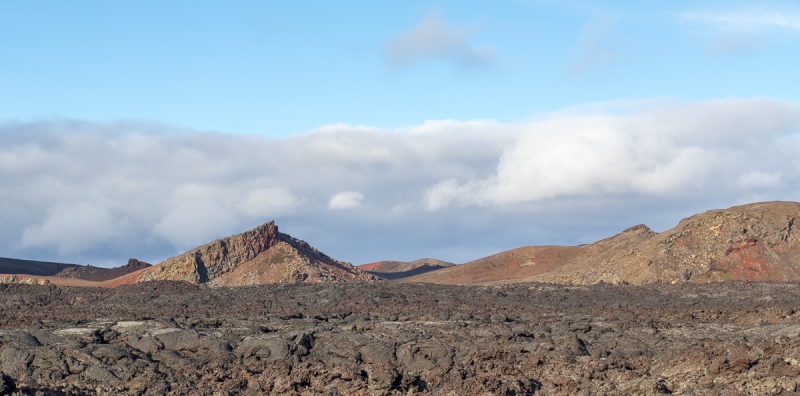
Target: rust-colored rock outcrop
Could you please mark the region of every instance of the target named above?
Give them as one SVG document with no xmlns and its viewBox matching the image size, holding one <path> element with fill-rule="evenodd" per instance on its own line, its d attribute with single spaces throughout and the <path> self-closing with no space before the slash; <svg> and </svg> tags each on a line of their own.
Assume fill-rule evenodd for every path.
<svg viewBox="0 0 800 396">
<path fill-rule="evenodd" d="M 729 280 L 772 281 L 800 281 L 800 236 L 795 228 L 795 222 L 800 216 L 800 202 L 765 202 L 734 207 L 724 210 L 713 210 L 682 220 L 676 227 L 658 234 L 643 225 L 633 227 L 615 236 L 584 246 L 530 246 L 504 252 L 462 265 L 405 279 L 410 281 L 452 284 L 542 282 L 569 284 L 589 284 L 601 282 L 642 284 L 660 282 L 704 282 Z"/>
<path fill-rule="evenodd" d="M 155 280 L 181 280 L 197 284 L 204 283 L 215 286 L 237 286 L 273 283 L 306 282 L 376 280 L 377 278 L 346 263 L 335 260 L 300 240 L 279 232 L 274 222 L 269 222 L 246 232 L 217 240 L 175 257 L 166 260 L 158 265 L 139 272 L 132 281 L 139 282 Z"/>
</svg>

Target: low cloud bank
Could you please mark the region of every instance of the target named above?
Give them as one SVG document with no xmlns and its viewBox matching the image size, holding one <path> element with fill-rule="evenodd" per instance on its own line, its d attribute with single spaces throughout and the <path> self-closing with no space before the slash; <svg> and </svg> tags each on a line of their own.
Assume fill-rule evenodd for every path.
<svg viewBox="0 0 800 396">
<path fill-rule="evenodd" d="M 335 257 L 360 263 L 375 259 L 406 259 L 438 254 L 455 261 L 520 242 L 520 234 L 530 239 L 525 244 L 574 241 L 588 238 L 587 223 L 603 229 L 625 228 L 630 218 L 653 219 L 653 210 L 676 213 L 766 199 L 798 200 L 800 132 L 800 103 L 767 99 L 753 99 L 687 103 L 654 103 L 625 112 L 617 106 L 596 106 L 544 115 L 525 123 L 432 121 L 402 131 L 350 125 L 329 125 L 310 132 L 281 139 L 181 130 L 157 124 L 60 121 L 0 125 L 0 223 L 0 255 L 121 264 L 131 255 L 156 260 L 271 219 Z"/>
</svg>

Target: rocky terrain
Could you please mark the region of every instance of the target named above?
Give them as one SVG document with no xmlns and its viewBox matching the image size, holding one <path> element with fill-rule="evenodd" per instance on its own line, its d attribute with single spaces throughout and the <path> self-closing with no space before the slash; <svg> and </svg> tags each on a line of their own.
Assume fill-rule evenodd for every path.
<svg viewBox="0 0 800 396">
<path fill-rule="evenodd" d="M 767 202 L 734 207 L 724 210 L 713 210 L 684 219 L 676 227 L 658 234 L 643 225 L 635 226 L 615 236 L 585 246 L 532 246 L 514 249 L 458 266 L 407 278 L 402 281 L 450 284 L 482 284 L 528 282 L 547 282 L 565 284 L 589 284 L 601 282 L 642 284 L 661 282 L 690 282 L 703 283 L 729 280 L 788 281 L 800 281 L 800 235 L 795 228 L 795 220 L 800 218 L 800 202 Z"/>
<path fill-rule="evenodd" d="M 358 268 L 330 258 L 304 242 L 282 233 L 271 222 L 244 233 L 218 240 L 153 266 L 133 260 L 115 271 L 124 275 L 108 279 L 109 270 L 54 263 L 32 264 L 26 273 L 0 275 L 0 394 L 31 395 L 397 395 L 420 394 L 451 395 L 800 395 L 800 241 L 793 226 L 800 204 L 780 202 L 754 204 L 698 214 L 659 234 L 642 225 L 586 246 L 527 246 L 457 266 L 430 259 L 413 262 L 380 262 Z M 2 259 L 0 267 L 23 269 L 24 260 Z M 374 273 L 401 282 L 383 282 L 363 269 Z M 57 284 L 102 287 L 62 287 Z"/>
<path fill-rule="evenodd" d="M 436 259 L 428 258 L 423 258 L 411 262 L 395 261 L 382 261 L 358 266 L 358 268 L 383 279 L 390 280 L 396 280 L 422 274 L 433 271 L 454 266 L 455 264 Z"/>
<path fill-rule="evenodd" d="M 113 289 L 0 284 L 0 394 L 51 395 L 142 394 L 159 395 L 390 395 L 413 394 L 458 395 L 793 395 L 800 390 L 800 283 L 726 282 L 706 284 L 596 285 L 572 286 L 533 284 L 482 287 L 378 282 L 311 284 L 279 284 L 231 288 L 199 286 L 185 282 L 153 281 Z"/>
</svg>

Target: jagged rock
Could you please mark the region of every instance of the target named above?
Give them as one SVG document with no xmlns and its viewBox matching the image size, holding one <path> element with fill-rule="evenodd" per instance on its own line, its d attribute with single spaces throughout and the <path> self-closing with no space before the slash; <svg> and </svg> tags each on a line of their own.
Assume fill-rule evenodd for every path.
<svg viewBox="0 0 800 396">
<path fill-rule="evenodd" d="M 19 394 L 69 395 L 148 394 L 296 394 L 569 395 L 747 394 L 768 395 L 795 394 L 800 388 L 800 316 L 794 311 L 800 305 L 800 287 L 797 283 L 737 282 L 624 285 L 605 284 L 572 286 L 535 283 L 486 287 L 396 283 L 389 282 L 265 285 L 229 288 L 208 288 L 175 281 L 157 281 L 109 289 L 0 284 L 0 301 L 18 301 L 21 308 L 0 309 L 0 389 L 16 387 Z M 362 303 L 373 295 L 373 304 Z"/>
<path fill-rule="evenodd" d="M 122 266 L 131 270 L 131 272 L 150 267 L 152 264 L 147 263 L 134 258 L 130 258 L 127 265 Z"/>
<path fill-rule="evenodd" d="M 4 372 L 0 371 L 0 394 L 4 395 L 9 394 L 16 389 L 15 383 L 12 378 L 5 374 Z"/>
<path fill-rule="evenodd" d="M 7 346 L 0 350 L 0 367 L 3 372 L 14 377 L 19 377 L 26 373 L 28 367 L 33 360 L 34 356 L 30 354 L 25 346 L 10 347 L 12 346 Z"/>
</svg>

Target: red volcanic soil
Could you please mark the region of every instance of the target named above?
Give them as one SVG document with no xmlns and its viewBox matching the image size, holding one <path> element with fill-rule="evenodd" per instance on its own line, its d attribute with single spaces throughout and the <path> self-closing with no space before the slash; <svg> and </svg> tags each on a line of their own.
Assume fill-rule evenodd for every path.
<svg viewBox="0 0 800 396">
<path fill-rule="evenodd" d="M 384 263 L 383 261 L 379 261 L 379 262 L 370 263 L 357 266 L 359 268 L 365 271 L 370 271 L 374 268 Z"/>
<path fill-rule="evenodd" d="M 404 279 L 408 282 L 426 282 L 446 284 L 475 284 L 533 282 L 543 282 L 569 284 L 591 284 L 600 282 L 641 284 L 660 282 L 706 282 L 732 280 L 763 281 L 800 281 L 800 236 L 794 226 L 796 219 L 800 218 L 800 202 L 765 202 L 734 207 L 724 210 L 713 210 L 682 220 L 676 227 L 658 234 L 643 225 L 630 228 L 615 236 L 584 246 L 531 246 L 511 250 L 461 265 Z"/>
</svg>

